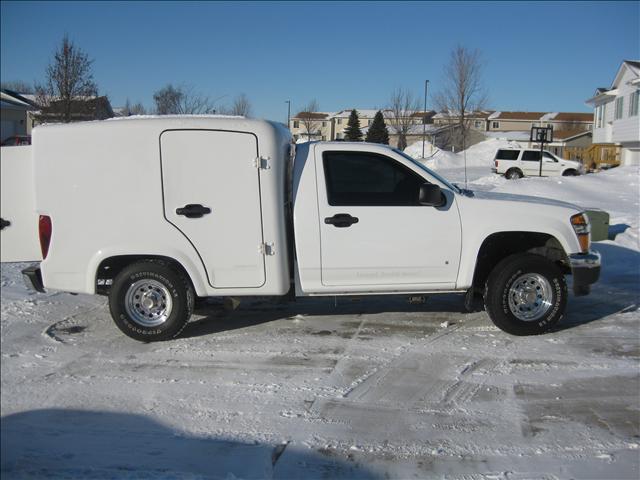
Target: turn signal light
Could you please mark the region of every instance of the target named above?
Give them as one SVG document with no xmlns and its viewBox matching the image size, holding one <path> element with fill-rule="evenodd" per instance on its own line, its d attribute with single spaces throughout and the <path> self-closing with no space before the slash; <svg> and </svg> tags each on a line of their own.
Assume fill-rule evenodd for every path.
<svg viewBox="0 0 640 480">
<path fill-rule="evenodd" d="M 52 225 L 51 218 L 46 215 L 39 215 L 39 237 L 41 249 L 42 256 L 43 260 L 46 259 L 48 252 L 51 239 L 52 231 Z"/>
<path fill-rule="evenodd" d="M 585 253 L 589 251 L 590 243 L 590 225 L 589 220 L 586 214 L 582 213 L 575 215 L 571 217 L 571 223 L 574 230 L 577 236 L 581 251 Z"/>
</svg>

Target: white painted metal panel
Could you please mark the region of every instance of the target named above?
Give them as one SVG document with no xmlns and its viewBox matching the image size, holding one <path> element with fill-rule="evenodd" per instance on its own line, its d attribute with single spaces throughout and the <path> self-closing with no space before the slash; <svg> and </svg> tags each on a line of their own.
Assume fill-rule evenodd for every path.
<svg viewBox="0 0 640 480">
<path fill-rule="evenodd" d="M 461 246 L 461 231 L 460 220 L 454 196 L 451 192 L 447 192 L 447 205 L 440 208 L 425 206 L 332 206 L 328 204 L 324 171 L 322 164 L 322 147 L 316 150 L 316 175 L 318 179 L 318 200 L 321 252 L 322 285 L 361 286 L 388 285 L 398 287 L 421 284 L 454 284 L 457 276 Z M 345 213 L 358 218 L 358 222 L 345 229 L 324 223 L 324 219 L 341 213 Z"/>
<path fill-rule="evenodd" d="M 38 234 L 38 217 L 35 207 L 35 192 L 34 165 L 31 146 L 18 146 L 14 147 L 2 147 L 0 157 L 1 198 L 0 209 L 0 218 L 11 223 L 0 231 L 0 261 L 5 262 L 30 261 L 38 261 L 42 260 Z"/>
<path fill-rule="evenodd" d="M 261 248 L 263 242 L 260 188 L 260 171 L 255 165 L 257 154 L 257 140 L 255 136 L 247 133 L 201 130 L 176 130 L 163 132 L 161 136 L 161 154 L 165 218 L 187 237 L 197 250 L 205 266 L 210 284 L 215 288 L 258 287 L 265 283 L 264 257 Z M 178 214 L 176 210 L 190 204 L 198 204 L 211 209 L 211 213 L 198 218 L 189 218 Z"/>
</svg>

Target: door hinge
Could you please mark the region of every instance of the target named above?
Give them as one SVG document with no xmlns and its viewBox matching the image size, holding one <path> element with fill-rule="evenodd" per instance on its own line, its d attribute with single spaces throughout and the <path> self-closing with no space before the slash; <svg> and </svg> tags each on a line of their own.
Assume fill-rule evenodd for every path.
<svg viewBox="0 0 640 480">
<path fill-rule="evenodd" d="M 271 256 L 275 255 L 275 248 L 274 243 L 264 243 L 262 244 L 261 245 L 261 250 L 263 255 L 267 256 Z"/>
<path fill-rule="evenodd" d="M 254 164 L 256 168 L 261 169 L 267 170 L 271 168 L 270 165 L 270 157 L 264 157 L 260 156 L 254 160 Z"/>
</svg>

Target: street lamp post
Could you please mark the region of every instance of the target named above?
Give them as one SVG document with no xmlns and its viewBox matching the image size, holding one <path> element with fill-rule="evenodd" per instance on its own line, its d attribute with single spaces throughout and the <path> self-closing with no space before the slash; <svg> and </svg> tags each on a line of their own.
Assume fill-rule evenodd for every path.
<svg viewBox="0 0 640 480">
<path fill-rule="evenodd" d="M 287 128 L 290 128 L 290 114 L 291 102 L 292 101 L 288 100 L 284 102 L 288 104 L 287 119 Z"/>
<path fill-rule="evenodd" d="M 422 157 L 424 160 L 425 156 L 425 152 L 426 130 L 426 124 L 427 102 L 427 96 L 429 80 L 425 80 L 424 100 L 423 123 L 423 128 L 422 151 Z"/>
</svg>

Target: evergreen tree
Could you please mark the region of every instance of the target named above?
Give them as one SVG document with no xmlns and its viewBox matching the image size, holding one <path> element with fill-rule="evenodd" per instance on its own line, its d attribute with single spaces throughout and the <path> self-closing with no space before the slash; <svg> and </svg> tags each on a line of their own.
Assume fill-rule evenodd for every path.
<svg viewBox="0 0 640 480">
<path fill-rule="evenodd" d="M 356 110 L 354 108 L 351 112 L 345 132 L 345 140 L 350 141 L 362 141 L 362 133 L 360 129 L 360 124 L 358 115 Z"/>
<path fill-rule="evenodd" d="M 378 111 L 375 116 L 367 132 L 366 138 L 366 142 L 385 144 L 389 145 L 389 136 L 382 112 Z"/>
</svg>

